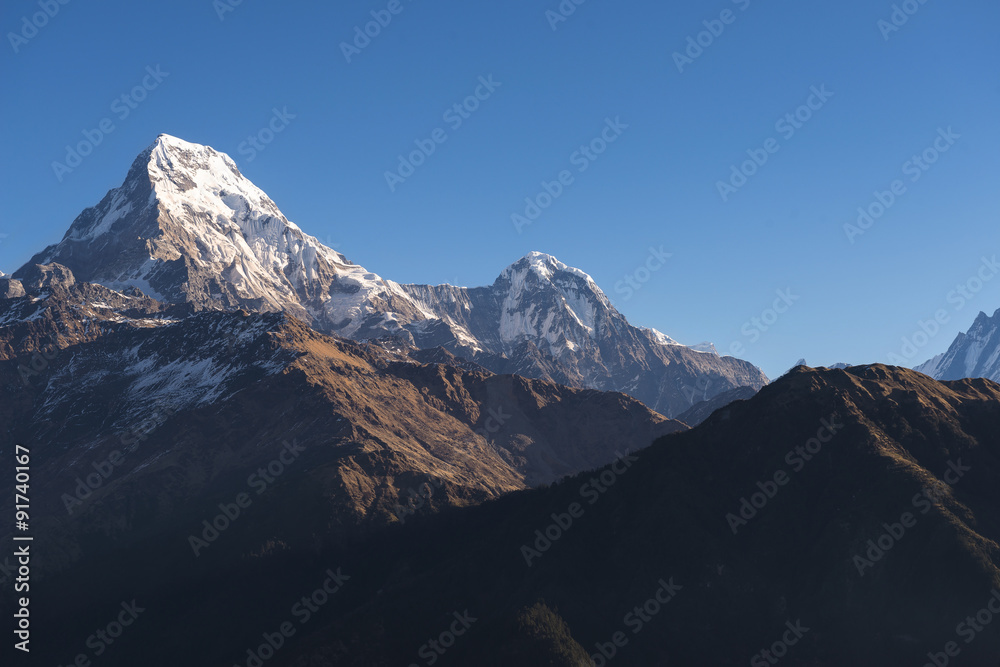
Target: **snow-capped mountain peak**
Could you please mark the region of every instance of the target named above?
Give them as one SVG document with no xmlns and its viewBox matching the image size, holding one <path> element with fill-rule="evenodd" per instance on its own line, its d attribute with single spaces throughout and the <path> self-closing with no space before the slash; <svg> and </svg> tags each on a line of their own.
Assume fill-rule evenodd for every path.
<svg viewBox="0 0 1000 667">
<path fill-rule="evenodd" d="M 503 270 L 492 288 L 502 297 L 500 329 L 501 339 L 508 345 L 515 344 L 527 338 L 547 341 L 551 354 L 558 356 L 567 349 L 573 350 L 596 338 L 600 324 L 613 314 L 620 317 L 607 297 L 590 276 L 581 270 L 568 266 L 551 255 L 534 250 Z"/>
<path fill-rule="evenodd" d="M 1000 382 L 1000 308 L 991 316 L 981 311 L 966 334 L 960 332 L 947 351 L 913 368 L 938 380 L 955 380 L 965 378 L 983 377 Z"/>
<path fill-rule="evenodd" d="M 686 348 L 661 332 L 644 331 L 630 325 L 589 275 L 543 252 L 531 252 L 504 269 L 492 286 L 472 288 L 397 284 L 352 263 L 292 223 L 262 190 L 247 179 L 231 158 L 220 151 L 163 134 L 136 158 L 123 183 L 75 219 L 63 239 L 35 256 L 12 277 L 37 275 L 37 265 L 58 265 L 45 270 L 67 282 L 96 283 L 120 291 L 135 287 L 160 302 L 191 305 L 198 310 L 282 311 L 302 320 L 317 330 L 359 340 L 390 338 L 423 349 L 441 347 L 496 372 L 513 373 L 579 386 L 624 391 L 669 416 L 689 407 L 683 390 L 697 376 L 713 377 L 712 393 L 740 386 L 762 387 L 767 378 L 751 364 Z"/>
<path fill-rule="evenodd" d="M 231 157 L 212 148 L 162 134 L 136 158 L 122 186 L 110 191 L 97 206 L 87 209 L 73 223 L 62 241 L 33 257 L 18 274 L 37 264 L 59 263 L 68 267 L 79 280 L 102 284 L 118 290 L 133 286 L 162 301 L 192 303 L 201 309 L 238 308 L 260 311 L 285 311 L 329 331 L 350 335 L 360 330 L 373 312 L 371 304 L 407 300 L 398 286 L 356 266 L 287 219 L 267 195 L 242 175 Z"/>
<path fill-rule="evenodd" d="M 272 218 L 281 225 L 272 225 L 271 234 L 279 233 L 282 226 L 301 233 L 299 228 L 284 217 L 274 202 L 261 190 L 241 174 L 236 164 L 228 155 L 216 151 L 210 147 L 190 143 L 162 133 L 153 144 L 140 156 L 139 161 L 146 159 L 146 169 L 159 205 L 174 214 L 177 220 L 188 222 L 194 220 L 235 222 L 243 233 L 252 236 L 261 234 L 262 221 Z"/>
<path fill-rule="evenodd" d="M 592 285 L 599 291 L 596 284 L 590 276 L 581 270 L 565 264 L 552 255 L 537 251 L 531 251 L 516 262 L 507 267 L 501 274 L 501 278 L 527 270 L 547 280 L 551 280 L 557 273 L 566 273 L 580 278 Z"/>
</svg>

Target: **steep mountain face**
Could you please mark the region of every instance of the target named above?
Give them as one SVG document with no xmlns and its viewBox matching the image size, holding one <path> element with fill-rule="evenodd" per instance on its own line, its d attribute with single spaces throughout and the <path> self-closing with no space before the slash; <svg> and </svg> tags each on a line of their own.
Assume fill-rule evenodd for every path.
<svg viewBox="0 0 1000 667">
<path fill-rule="evenodd" d="M 981 311 L 968 332 L 959 334 L 947 351 L 914 368 L 918 371 L 940 380 L 951 380 L 982 377 L 1000 382 L 1000 308 L 990 317 Z"/>
<path fill-rule="evenodd" d="M 393 337 L 422 349 L 441 347 L 498 373 L 514 373 L 574 386 L 626 392 L 669 417 L 692 406 L 694 386 L 705 385 L 710 389 L 699 401 L 738 386 L 762 387 L 768 380 L 754 365 L 729 357 L 719 357 L 711 346 L 685 347 L 659 332 L 631 326 L 588 275 L 541 253 L 531 253 L 504 270 L 492 286 L 475 288 L 397 284 L 353 264 L 286 219 L 271 199 L 242 175 L 228 155 L 163 134 L 133 164 L 122 186 L 109 192 L 97 206 L 86 210 L 73 222 L 62 241 L 35 256 L 12 277 L 24 281 L 41 266 L 63 265 L 80 281 L 116 289 L 135 288 L 163 303 L 188 304 L 199 310 L 244 309 L 253 312 L 286 312 L 319 331 L 359 340 Z"/>
<path fill-rule="evenodd" d="M 757 392 L 749 387 L 740 387 L 719 394 L 710 399 L 699 402 L 678 416 L 677 420 L 692 427 L 699 425 L 712 415 L 716 411 L 738 400 L 750 400 Z"/>
<path fill-rule="evenodd" d="M 6 441 L 31 443 L 35 526 L 45 535 L 50 548 L 37 572 L 48 574 L 167 529 L 187 517 L 194 531 L 206 512 L 254 486 L 247 477 L 280 459 L 295 473 L 279 479 L 262 506 L 281 509 L 299 501 L 311 508 L 301 521 L 272 521 L 264 508 L 257 520 L 271 532 L 238 544 L 244 556 L 271 542 L 296 543 L 342 539 L 442 507 L 474 503 L 607 464 L 623 452 L 686 426 L 660 416 L 628 396 L 575 389 L 453 364 L 424 363 L 401 351 L 325 336 L 283 313 L 197 311 L 74 281 L 67 268 L 48 264 L 40 271 L 51 278 L 42 291 L 0 301 L 0 418 Z M 304 452 L 295 467 L 284 452 L 290 442 Z M 0 511 L 11 510 L 12 493 L 0 498 Z M 432 502 L 418 492 L 434 489 Z"/>
<path fill-rule="evenodd" d="M 418 326 L 407 326 L 417 346 L 443 345 L 496 372 L 543 378 L 566 385 L 624 392 L 636 397 L 655 410 L 671 417 L 703 399 L 735 387 L 748 386 L 758 389 L 768 381 L 756 367 L 743 361 L 683 346 L 658 331 L 634 327 L 619 313 L 589 275 L 543 253 L 533 252 L 505 269 L 491 287 L 468 289 L 449 286 L 402 286 L 424 310 L 439 315 L 429 325 L 445 322 L 448 326 L 426 333 Z M 457 331 L 475 348 L 459 345 L 449 346 L 449 331 Z"/>
<path fill-rule="evenodd" d="M 478 610 L 481 629 L 443 657 L 442 665 L 502 665 L 503 637 L 491 631 L 542 597 L 577 644 L 585 648 L 596 664 L 649 665 L 719 665 L 774 664 L 777 656 L 796 666 L 943 664 L 944 646 L 961 649 L 947 664 L 992 667 L 1000 660 L 1000 637 L 974 618 L 1000 595 L 1000 486 L 1000 386 L 985 379 L 940 383 L 912 371 L 878 365 L 836 370 L 795 369 L 748 400 L 731 403 L 694 430 L 668 436 L 637 455 L 627 471 L 609 466 L 620 477 L 572 525 L 541 540 L 536 533 L 582 497 L 579 489 L 597 474 L 482 506 L 447 524 L 435 521 L 420 534 L 429 548 L 413 552 L 401 545 L 416 535 L 391 538 L 379 547 L 413 554 L 413 562 L 385 564 L 387 585 L 375 601 L 343 614 L 278 665 L 357 665 L 404 660 L 437 619 L 417 628 L 404 612 L 433 594 L 439 607 Z M 522 656 L 523 664 L 575 664 L 554 651 L 544 656 Z M 381 632 L 377 649 L 341 638 Z M 623 631 L 624 641 L 613 642 L 616 631 Z M 406 569 L 427 562 L 423 571 Z"/>
<path fill-rule="evenodd" d="M 795 369 L 750 398 L 718 410 L 698 428 L 668 435 L 647 449 L 547 488 L 516 492 L 498 500 L 414 519 L 345 545 L 287 541 L 280 549 L 252 550 L 247 558 L 185 560 L 177 554 L 188 526 L 171 529 L 47 582 L 38 607 L 62 622 L 59 643 L 69 652 L 93 629 L 90 618 L 133 596 L 157 614 L 156 621 L 136 630 L 101 661 L 110 664 L 199 664 L 207 667 L 256 664 L 251 654 L 287 619 L 294 603 L 321 584 L 327 570 L 340 567 L 350 580 L 266 662 L 277 667 L 395 664 L 473 665 L 553 665 L 578 667 L 588 654 L 595 664 L 729 666 L 780 663 L 821 667 L 932 664 L 991 667 L 1000 660 L 1000 639 L 993 629 L 1000 581 L 1000 385 L 982 379 L 941 382 L 909 370 L 876 365 L 837 370 Z M 294 523 L 301 507 L 315 507 L 307 484 L 301 494 L 278 495 L 288 506 L 265 509 Z M 249 536 L 241 533 L 211 548 L 238 550 Z M 270 523 L 247 528 L 260 541 L 274 532 Z M 454 631 L 440 652 L 432 646 L 450 628 Z M 147 503 L 141 486 L 132 502 Z"/>
<path fill-rule="evenodd" d="M 26 281 L 0 279 L 0 361 L 31 355 L 27 362 L 22 364 L 22 375 L 29 379 L 39 376 L 57 350 L 73 344 L 96 340 L 102 335 L 136 327 L 153 327 L 176 322 L 192 313 L 188 305 L 169 305 L 160 303 L 133 289 L 124 293 L 91 283 L 77 283 L 68 269 L 59 265 L 38 266 Z"/>
<path fill-rule="evenodd" d="M 398 312 L 409 319 L 419 315 L 397 285 L 359 268 L 288 221 L 269 197 L 244 177 L 228 155 L 163 134 L 134 161 L 122 186 L 109 192 L 97 206 L 86 210 L 75 219 L 61 242 L 43 250 L 13 275 L 20 280 L 37 265 L 57 263 L 68 267 L 78 280 L 120 289 L 132 286 L 163 302 L 192 304 L 201 309 L 246 309 L 252 311 L 283 311 L 310 323 L 319 330 L 346 336 L 366 336 L 377 329 L 386 312 Z"/>
</svg>

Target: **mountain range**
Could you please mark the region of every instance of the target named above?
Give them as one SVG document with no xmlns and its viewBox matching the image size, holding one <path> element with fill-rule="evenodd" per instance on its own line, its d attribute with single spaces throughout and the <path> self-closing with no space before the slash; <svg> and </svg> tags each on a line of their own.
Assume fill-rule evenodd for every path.
<svg viewBox="0 0 1000 667">
<path fill-rule="evenodd" d="M 15 280 L 29 277 L 39 266 L 62 265 L 77 281 L 102 285 L 115 290 L 135 289 L 164 304 L 190 304 L 196 310 L 244 309 L 253 312 L 285 312 L 320 332 L 358 340 L 391 338 L 421 349 L 441 347 L 494 372 L 548 380 L 569 386 L 628 393 L 669 418 L 718 393 L 744 386 L 760 389 L 768 380 L 758 368 L 740 359 L 718 356 L 710 346 L 687 347 L 654 330 L 632 326 L 588 275 L 543 253 L 532 252 L 503 270 L 491 286 L 474 288 L 399 284 L 354 264 L 289 221 L 267 195 L 244 177 L 231 158 L 210 148 L 162 135 L 133 162 L 123 184 L 75 219 L 61 241 L 39 252 L 12 275 Z"/>
<path fill-rule="evenodd" d="M 102 665 L 244 665 L 266 664 L 287 667 L 396 664 L 557 665 L 708 665 L 771 664 L 779 653 L 786 664 L 814 666 L 920 664 L 949 647 L 961 654 L 948 664 L 994 667 L 1000 657 L 1000 639 L 983 620 L 1000 584 L 1000 439 L 1000 385 L 982 379 L 941 382 L 907 369 L 874 365 L 832 370 L 798 367 L 751 397 L 718 410 L 696 429 L 681 429 L 604 466 L 534 490 L 514 491 L 489 501 L 445 481 L 426 483 L 416 504 L 435 507 L 380 528 L 346 529 L 361 516 L 338 502 L 346 486 L 362 496 L 387 479 L 358 463 L 362 450 L 322 439 L 319 424 L 302 424 L 294 417 L 321 413 L 318 405 L 295 413 L 291 395 L 266 411 L 291 417 L 287 424 L 252 415 L 266 410 L 260 398 L 234 396 L 223 414 L 171 416 L 140 445 L 148 452 L 169 448 L 165 461 L 114 479 L 117 486 L 47 531 L 48 559 L 63 561 L 45 576 L 36 596 L 40 626 L 61 628 L 42 650 L 62 665 L 122 600 L 135 600 L 151 616 L 102 656 Z M 302 457 L 257 496 L 245 476 L 281 454 L 278 437 L 297 437 Z M 64 465 L 70 452 L 44 451 L 40 479 Z M 316 598 L 312 615 L 300 608 L 333 575 L 344 590 Z M 252 503 L 235 512 L 237 492 L 251 493 Z M 293 632 L 279 643 L 274 633 L 288 621 Z M 325 366 L 317 351 L 300 360 Z M 216 520 L 229 510 L 232 522 Z"/>
<path fill-rule="evenodd" d="M 358 266 L 295 226 L 223 153 L 162 134 L 134 162 L 124 182 L 73 221 L 64 237 L 0 282 L 0 460 L 18 444 L 30 449 L 33 659 L 45 664 L 297 667 L 392 665 L 694 665 L 957 665 L 997 667 L 1000 655 L 994 599 L 1000 604 L 1000 313 L 980 317 L 946 352 L 913 370 L 877 364 L 810 368 L 803 361 L 772 383 L 752 364 L 630 324 L 586 273 L 536 251 L 503 268 L 493 285 L 473 288 L 396 283 Z M 0 553 L 0 600 L 14 596 L 16 568 Z M 14 516 L 14 477 L 0 478 L 0 515 Z M 116 636 L 110 630 L 124 612 L 136 620 Z M 10 544 L 14 529 L 2 523 L 0 540 Z"/>
<path fill-rule="evenodd" d="M 347 532 L 400 521 L 434 507 L 414 508 L 412 491 L 429 482 L 453 503 L 479 502 L 512 491 L 550 483 L 567 475 L 606 464 L 631 449 L 688 426 L 661 416 L 627 395 L 579 389 L 447 363 L 422 362 L 419 350 L 405 354 L 318 333 L 284 313 L 251 314 L 245 311 L 184 313 L 188 306 L 166 306 L 144 297 L 123 295 L 97 285 L 62 285 L 48 282 L 44 298 L 22 297 L 0 301 L 0 322 L 18 322 L 0 329 L 0 383 L 7 395 L 0 412 L 8 440 L 34 443 L 38 520 L 50 540 L 47 567 L 57 571 L 89 551 L 76 543 L 80 531 L 100 531 L 104 550 L 117 543 L 121 531 L 142 531 L 177 514 L 178 504 L 211 509 L 255 469 L 274 460 L 284 443 L 294 442 L 304 451 L 301 467 L 309 472 L 300 489 L 315 494 L 310 502 L 336 509 L 337 530 L 331 524 L 317 534 Z"/>
</svg>

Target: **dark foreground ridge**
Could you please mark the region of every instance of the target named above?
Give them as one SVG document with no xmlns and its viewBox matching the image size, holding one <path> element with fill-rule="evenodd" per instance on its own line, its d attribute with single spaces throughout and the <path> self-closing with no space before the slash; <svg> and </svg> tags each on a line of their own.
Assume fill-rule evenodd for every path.
<svg viewBox="0 0 1000 667">
<path fill-rule="evenodd" d="M 703 665 L 921 665 L 943 655 L 953 665 L 995 666 L 1000 659 L 998 603 L 1000 516 L 1000 386 L 984 379 L 939 382 L 911 370 L 877 365 L 834 370 L 795 369 L 749 399 L 722 407 L 696 429 L 674 433 L 603 468 L 465 508 L 437 500 L 442 490 L 426 487 L 437 510 L 359 534 L 338 530 L 341 513 L 325 501 L 315 476 L 323 466 L 304 457 L 294 483 L 279 484 L 252 522 L 232 528 L 197 559 L 187 544 L 191 521 L 137 521 L 128 528 L 142 538 L 118 540 L 113 551 L 93 548 L 116 528 L 92 525 L 78 535 L 81 558 L 39 585 L 39 627 L 60 628 L 59 635 L 43 638 L 57 664 L 66 664 L 81 651 L 98 618 L 112 620 L 123 599 L 148 609 L 101 659 L 101 664 L 240 666 L 405 665 Z M 170 487 L 138 488 L 120 501 L 142 518 L 158 503 L 178 501 Z M 234 504 L 236 488 L 219 480 L 219 499 Z M 375 483 L 359 470 L 356 484 Z"/>
</svg>

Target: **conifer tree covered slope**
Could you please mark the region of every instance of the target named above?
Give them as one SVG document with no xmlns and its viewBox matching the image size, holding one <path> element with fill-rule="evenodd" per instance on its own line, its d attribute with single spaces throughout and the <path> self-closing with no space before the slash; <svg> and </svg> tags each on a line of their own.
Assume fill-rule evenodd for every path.
<svg viewBox="0 0 1000 667">
<path fill-rule="evenodd" d="M 362 340 L 393 336 L 423 350 L 441 346 L 496 373 L 518 374 L 577 387 L 628 393 L 665 416 L 675 416 L 695 402 L 743 385 L 758 389 L 768 381 L 760 370 L 746 361 L 717 355 L 712 348 L 684 346 L 658 331 L 631 326 L 589 275 L 541 252 L 531 252 L 502 271 L 493 285 L 477 288 L 400 284 L 358 266 L 287 219 L 269 197 L 241 174 L 232 158 L 211 148 L 162 134 L 134 162 L 122 185 L 76 217 L 61 241 L 41 251 L 12 275 L 15 280 L 28 279 L 40 266 L 62 265 L 80 282 L 96 283 L 119 291 L 133 287 L 165 304 L 188 304 L 196 309 L 286 312 L 324 333 Z"/>
<path fill-rule="evenodd" d="M 130 577 L 130 587 L 85 585 L 71 568 L 57 583 L 72 582 L 70 597 L 86 609 L 112 604 L 129 589 L 166 612 L 141 635 L 145 644 L 165 648 L 150 664 L 182 664 L 185 656 L 198 655 L 206 665 L 247 664 L 246 651 L 288 616 L 290 606 L 328 566 L 341 566 L 351 576 L 333 602 L 293 636 L 267 663 L 280 666 L 426 664 L 426 652 L 458 616 L 475 619 L 434 662 L 440 665 L 579 665 L 580 653 L 616 652 L 609 665 L 763 665 L 780 652 L 786 665 L 921 665 L 954 642 L 951 665 L 995 665 L 1000 659 L 999 626 L 979 624 L 1000 581 L 1000 386 L 986 380 L 939 382 L 911 370 L 875 365 L 836 370 L 795 369 L 754 396 L 718 410 L 696 429 L 672 434 L 618 462 L 545 488 L 517 492 L 471 508 L 457 508 L 370 534 L 360 543 L 316 549 L 296 545 L 247 560 L 221 559 L 235 542 L 218 542 L 219 552 L 145 582 Z M 102 568 L 133 570 L 144 549 L 158 551 L 153 541 L 87 569 L 100 580 Z M 229 618 L 234 600 L 240 603 L 239 623 Z"/>
</svg>

